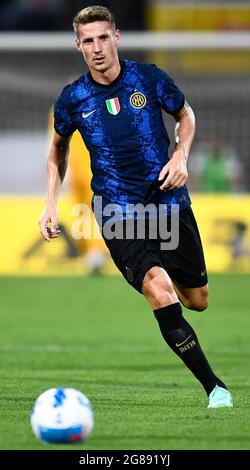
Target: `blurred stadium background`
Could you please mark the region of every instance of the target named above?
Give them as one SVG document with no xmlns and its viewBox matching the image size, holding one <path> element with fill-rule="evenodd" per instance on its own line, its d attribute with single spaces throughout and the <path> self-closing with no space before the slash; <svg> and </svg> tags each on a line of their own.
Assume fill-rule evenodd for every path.
<svg viewBox="0 0 250 470">
<path fill-rule="evenodd" d="M 96 436 L 89 448 L 159 449 L 184 448 L 249 448 L 249 417 L 246 412 L 249 379 L 246 373 L 249 359 L 249 300 L 246 293 L 249 285 L 250 260 L 250 185 L 249 131 L 250 113 L 250 1 L 140 0 L 112 1 L 46 0 L 7 0 L 0 3 L 0 207 L 2 223 L 0 251 L 0 276 L 2 321 L 0 344 L 3 383 L 1 416 L 6 435 L 12 436 L 10 441 L 0 434 L 0 448 L 43 448 L 32 440 L 28 431 L 27 416 L 35 395 L 56 384 L 77 386 L 93 398 L 98 424 Z M 109 7 L 115 12 L 117 24 L 122 33 L 120 57 L 156 63 L 170 74 L 182 89 L 195 112 L 197 120 L 197 133 L 190 157 L 190 186 L 194 208 L 202 235 L 211 281 L 212 299 L 208 317 L 192 317 L 192 323 L 201 337 L 212 360 L 237 392 L 238 401 L 228 420 L 224 411 L 217 420 L 204 415 L 204 397 L 180 364 L 169 354 L 166 370 L 165 347 L 151 323 L 151 311 L 146 317 L 144 300 L 118 278 L 85 276 L 89 271 L 83 256 L 86 245 L 82 246 L 71 237 L 71 227 L 77 218 L 70 213 L 74 202 L 70 178 L 66 178 L 59 204 L 60 224 L 63 228 L 63 236 L 54 243 L 47 244 L 40 239 L 37 221 L 43 208 L 46 190 L 46 158 L 49 140 L 48 121 L 54 99 L 64 85 L 86 71 L 82 57 L 75 49 L 71 25 L 73 15 L 80 9 L 96 2 Z M 219 139 L 229 182 L 223 192 L 216 182 L 211 192 L 202 184 L 201 172 L 215 139 Z M 103 267 L 103 274 L 117 273 L 109 260 Z M 174 132 L 172 119 L 165 116 L 172 137 Z M 20 408 L 16 415 L 12 411 L 17 403 Z M 163 416 L 162 403 L 166 406 L 167 414 Z M 196 407 L 196 421 L 193 420 L 193 407 Z M 88 174 L 87 161 L 81 163 Z M 144 334 L 137 345 L 140 330 Z M 117 323 L 117 311 L 122 315 Z"/>
</svg>

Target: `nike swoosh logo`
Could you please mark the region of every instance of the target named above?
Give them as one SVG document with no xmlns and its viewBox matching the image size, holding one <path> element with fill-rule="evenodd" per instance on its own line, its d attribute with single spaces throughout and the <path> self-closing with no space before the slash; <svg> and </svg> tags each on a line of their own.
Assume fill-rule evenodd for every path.
<svg viewBox="0 0 250 470">
<path fill-rule="evenodd" d="M 176 347 L 179 347 L 183 345 L 190 337 L 191 339 L 191 335 L 189 335 L 184 341 L 178 344 L 176 342 Z"/>
<path fill-rule="evenodd" d="M 82 113 L 82 116 L 84 119 L 88 117 L 96 111 L 96 109 L 92 110 L 91 112 L 87 113 Z"/>
</svg>

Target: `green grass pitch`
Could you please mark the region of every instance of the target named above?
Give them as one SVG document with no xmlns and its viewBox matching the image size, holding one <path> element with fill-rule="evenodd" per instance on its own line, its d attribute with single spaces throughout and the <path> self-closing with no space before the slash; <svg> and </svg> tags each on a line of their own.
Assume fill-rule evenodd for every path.
<svg viewBox="0 0 250 470">
<path fill-rule="evenodd" d="M 0 449 L 85 449 L 129 450 L 216 449 L 250 449 L 250 383 L 249 368 L 250 350 L 249 333 L 250 329 L 249 298 L 250 275 L 212 275 L 210 279 L 210 308 L 202 313 L 185 311 L 186 317 L 195 329 L 212 366 L 228 385 L 233 395 L 235 405 L 233 409 L 207 410 L 207 398 L 201 386 L 164 342 L 150 308 L 142 296 L 138 294 L 120 277 L 0 278 L 1 314 L 0 343 L 1 360 L 0 419 Z M 29 422 L 32 406 L 37 396 L 45 390 L 55 386 L 67 386 L 79 389 L 89 397 L 93 404 L 95 415 L 95 427 L 90 437 L 82 445 L 46 445 L 38 441 L 32 433 Z"/>
</svg>

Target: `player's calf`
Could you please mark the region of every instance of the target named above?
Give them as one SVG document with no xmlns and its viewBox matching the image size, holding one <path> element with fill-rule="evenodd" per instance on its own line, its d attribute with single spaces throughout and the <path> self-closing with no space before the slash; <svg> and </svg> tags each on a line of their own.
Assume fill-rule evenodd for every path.
<svg viewBox="0 0 250 470">
<path fill-rule="evenodd" d="M 184 306 L 189 309 L 192 310 L 201 312 L 207 309 L 208 305 L 208 297 L 206 297 L 196 300 L 192 301 L 194 300 L 185 299 L 183 303 Z"/>
<path fill-rule="evenodd" d="M 217 386 L 226 390 L 225 384 L 216 376 L 211 368 L 203 351 L 202 350 L 195 332 L 191 326 L 182 315 L 182 309 L 179 302 L 159 309 L 155 309 L 154 312 L 155 317 L 159 325 L 161 333 L 164 339 L 169 346 L 191 371 L 203 386 L 208 396 L 212 391 Z"/>
</svg>

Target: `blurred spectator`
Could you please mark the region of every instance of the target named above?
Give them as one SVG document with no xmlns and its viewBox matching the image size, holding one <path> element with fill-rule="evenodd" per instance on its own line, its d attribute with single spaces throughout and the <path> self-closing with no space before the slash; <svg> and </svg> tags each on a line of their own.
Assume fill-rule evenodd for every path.
<svg viewBox="0 0 250 470">
<path fill-rule="evenodd" d="M 190 180 L 190 189 L 194 191 L 217 193 L 236 192 L 243 191 L 242 178 L 242 171 L 240 163 L 233 149 L 222 141 L 220 134 L 215 134 L 212 138 L 210 143 L 203 143 L 194 151 L 189 160 Z"/>
</svg>

